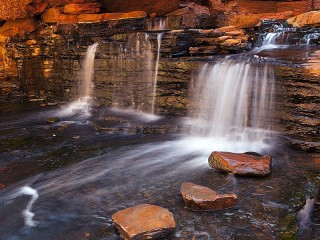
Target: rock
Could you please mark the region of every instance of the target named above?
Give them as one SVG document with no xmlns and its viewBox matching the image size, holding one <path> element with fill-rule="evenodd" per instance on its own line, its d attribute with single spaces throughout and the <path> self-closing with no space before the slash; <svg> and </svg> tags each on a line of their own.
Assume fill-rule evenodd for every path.
<svg viewBox="0 0 320 240">
<path fill-rule="evenodd" d="M 250 14 L 241 14 L 231 15 L 227 20 L 223 20 L 229 25 L 233 25 L 239 28 L 251 28 L 256 27 L 261 25 L 261 21 L 264 20 L 284 20 L 294 15 L 292 11 L 284 11 L 286 12 L 274 13 L 270 13 Z M 234 30 L 229 30 L 232 31 Z"/>
<path fill-rule="evenodd" d="M 63 14 L 63 8 L 49 8 L 51 9 L 47 9 L 42 15 L 42 21 L 45 23 L 76 23 L 79 21 L 77 15 L 73 15 Z"/>
<path fill-rule="evenodd" d="M 217 53 L 218 49 L 217 50 L 217 46 L 213 46 L 215 45 L 211 46 L 207 46 L 195 47 L 190 47 L 189 50 L 189 54 L 192 55 L 211 55 Z"/>
<path fill-rule="evenodd" d="M 185 207 L 192 210 L 197 211 L 211 211 L 231 208 L 235 206 L 238 202 L 236 194 L 219 194 L 211 189 L 206 187 L 194 184 L 190 182 L 186 182 L 182 184 L 180 191 L 185 203 Z"/>
<path fill-rule="evenodd" d="M 102 14 L 80 14 L 78 18 L 78 22 L 82 23 L 91 22 L 100 22 L 102 19 Z"/>
<path fill-rule="evenodd" d="M 116 227 L 121 235 L 123 239 L 155 239 L 160 238 L 164 236 L 168 233 L 174 230 L 176 225 L 172 213 L 168 210 L 158 206 L 146 204 L 142 204 L 119 211 L 112 215 L 112 219 Z"/>
<path fill-rule="evenodd" d="M 56 123 L 60 121 L 60 118 L 58 117 L 50 117 L 52 118 L 48 118 L 46 121 L 46 123 Z"/>
<path fill-rule="evenodd" d="M 302 27 L 309 26 L 316 27 L 320 27 L 320 11 L 313 11 L 305 13 L 304 13 L 288 19 L 287 22 L 289 24 L 293 26 L 294 27 Z"/>
<path fill-rule="evenodd" d="M 102 20 L 108 21 L 109 20 L 118 20 L 122 19 L 139 18 L 145 18 L 147 15 L 147 13 L 143 11 L 131 11 L 133 12 L 123 13 L 108 13 L 102 14 Z"/>
<path fill-rule="evenodd" d="M 28 15 L 26 7 L 28 4 L 32 3 L 32 0 L 27 0 L 23 1 L 19 0 L 1 0 L 0 9 L 0 20 L 7 20 L 11 19 L 13 20 L 19 18 L 24 18 L 28 17 Z"/>
<path fill-rule="evenodd" d="M 240 45 L 241 41 L 240 39 L 227 39 L 221 43 L 219 44 L 223 47 L 227 47 L 236 46 Z"/>
<path fill-rule="evenodd" d="M 100 8 L 101 4 L 99 3 L 86 3 L 84 4 L 69 4 L 64 7 L 64 13 L 69 14 L 76 14 L 74 15 L 83 14 L 94 14 L 100 12 Z"/>
<path fill-rule="evenodd" d="M 238 175 L 261 176 L 265 176 L 270 174 L 271 168 L 271 156 L 266 156 L 258 157 L 251 154 L 240 153 L 220 152 L 213 152 L 208 159 L 210 167 L 214 168 L 221 171 L 233 173 Z"/>
<path fill-rule="evenodd" d="M 39 23 L 33 18 L 25 18 L 23 19 L 9 20 L 5 22 L 5 23 L 0 29 L 0 34 L 3 36 L 7 37 L 11 37 L 19 35 L 21 35 L 32 32 L 39 26 Z"/>
<path fill-rule="evenodd" d="M 236 31 L 240 30 L 236 27 L 234 26 L 228 26 L 224 27 L 221 27 L 214 30 L 215 33 L 224 33 L 229 32 Z"/>
<path fill-rule="evenodd" d="M 101 3 L 103 8 L 108 12 L 121 12 L 140 11 L 144 11 L 148 13 L 149 14 L 154 14 L 154 13 L 158 16 L 162 16 L 166 14 L 174 11 L 178 9 L 179 9 L 180 1 L 178 0 L 160 0 L 162 1 L 146 0 L 133 1 L 125 0 L 100 0 Z"/>
<path fill-rule="evenodd" d="M 168 24 L 170 29 L 195 28 L 205 28 L 214 27 L 214 21 L 215 21 L 211 16 L 208 7 L 203 6 L 193 3 L 188 3 L 185 8 L 179 9 L 173 12 L 166 15 L 168 20 Z"/>
</svg>

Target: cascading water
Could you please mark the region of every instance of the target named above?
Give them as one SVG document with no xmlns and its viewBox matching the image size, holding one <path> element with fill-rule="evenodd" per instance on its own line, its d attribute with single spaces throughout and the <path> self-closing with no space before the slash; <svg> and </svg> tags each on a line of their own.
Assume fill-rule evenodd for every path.
<svg viewBox="0 0 320 240">
<path fill-rule="evenodd" d="M 194 122 L 191 123 L 191 131 L 193 135 L 221 139 L 232 142 L 244 143 L 263 144 L 265 139 L 270 136 L 272 121 L 272 106 L 274 78 L 272 67 L 268 64 L 259 64 L 251 59 L 247 60 L 243 59 L 226 59 L 213 65 L 206 63 L 200 72 L 196 87 L 196 93 L 192 99 L 199 107 L 194 117 Z"/>
<path fill-rule="evenodd" d="M 75 113 L 79 113 L 83 116 L 86 117 L 90 116 L 90 103 L 92 92 L 93 85 L 94 67 L 95 54 L 98 44 L 99 43 L 96 43 L 88 47 L 86 54 L 86 56 L 82 65 L 80 75 L 80 87 L 79 91 L 80 95 L 78 100 L 74 102 L 73 102 L 65 109 L 61 112 L 61 116 L 67 115 L 71 115 Z"/>
<path fill-rule="evenodd" d="M 158 33 L 157 38 L 157 57 L 155 67 L 154 80 L 153 84 L 153 88 L 152 101 L 151 114 L 155 114 L 155 110 L 156 94 L 157 85 L 158 77 L 159 63 L 160 57 L 161 41 L 163 34 L 164 33 Z"/>
</svg>

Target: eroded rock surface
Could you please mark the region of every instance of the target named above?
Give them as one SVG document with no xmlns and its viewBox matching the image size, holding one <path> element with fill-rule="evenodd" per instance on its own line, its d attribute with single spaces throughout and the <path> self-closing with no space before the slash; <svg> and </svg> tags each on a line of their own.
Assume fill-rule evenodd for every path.
<svg viewBox="0 0 320 240">
<path fill-rule="evenodd" d="M 155 239 L 160 238 L 164 236 L 173 230 L 174 230 L 176 225 L 172 213 L 168 210 L 158 206 L 146 204 L 143 204 L 128 208 L 123 210 L 119 211 L 112 215 L 112 219 L 119 232 L 124 239 Z"/>
<path fill-rule="evenodd" d="M 310 11 L 312 12 L 307 12 L 296 16 L 288 19 L 287 22 L 289 24 L 293 26 L 294 27 L 303 27 L 307 26 L 320 27 L 320 11 Z"/>
<path fill-rule="evenodd" d="M 221 171 L 233 173 L 238 175 L 265 176 L 270 174 L 271 168 L 271 156 L 254 156 L 253 154 L 243 153 L 218 152 L 213 152 L 208 159 L 210 167 L 214 168 Z"/>
<path fill-rule="evenodd" d="M 203 186 L 194 184 L 190 182 L 186 182 L 182 184 L 180 192 L 182 196 L 185 203 L 185 207 L 192 210 L 197 211 L 208 211 L 226 209 L 234 207 L 238 203 L 237 195 L 233 194 L 219 194 L 211 189 Z"/>
</svg>

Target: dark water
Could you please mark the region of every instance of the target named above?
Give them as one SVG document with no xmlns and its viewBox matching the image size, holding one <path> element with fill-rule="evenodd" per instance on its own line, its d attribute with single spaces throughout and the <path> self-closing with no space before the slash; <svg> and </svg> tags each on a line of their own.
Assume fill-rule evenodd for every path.
<svg viewBox="0 0 320 240">
<path fill-rule="evenodd" d="M 0 107 L 0 226 L 0 238 L 9 240 L 22 239 L 121 239 L 111 220 L 111 214 L 124 208 L 143 203 L 155 204 L 167 208 L 173 213 L 177 226 L 175 231 L 165 239 L 319 239 L 319 230 L 318 201 L 310 201 L 317 198 L 320 173 L 320 158 L 318 154 L 300 152 L 287 147 L 276 134 L 263 145 L 257 145 L 253 142 L 238 142 L 233 140 L 191 136 L 186 131 L 186 123 L 190 122 L 189 118 L 164 117 L 159 118 L 131 111 L 122 111 L 95 106 L 91 111 L 91 117 L 78 110 L 67 114 L 63 111 L 67 106 L 46 106 L 42 107 L 38 104 L 15 104 L 3 103 Z M 215 171 L 208 166 L 207 159 L 212 151 L 231 151 L 235 152 L 256 151 L 262 154 L 269 154 L 273 158 L 271 175 L 264 178 L 240 177 Z M 219 193 L 236 193 L 240 203 L 233 209 L 210 212 L 193 212 L 184 208 L 183 201 L 179 193 L 181 182 L 189 181 L 211 188 Z M 304 61 L 306 50 L 293 49 L 281 54 L 276 50 L 267 49 L 258 52 L 259 56 L 287 61 Z M 52 123 L 46 121 L 52 117 L 59 117 L 60 121 Z M 306 202 L 306 210 L 300 210 Z"/>
</svg>

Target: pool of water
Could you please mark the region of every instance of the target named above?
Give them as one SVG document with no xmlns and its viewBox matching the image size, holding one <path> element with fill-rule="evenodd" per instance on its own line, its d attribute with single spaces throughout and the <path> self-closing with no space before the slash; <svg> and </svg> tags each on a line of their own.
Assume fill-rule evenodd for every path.
<svg viewBox="0 0 320 240">
<path fill-rule="evenodd" d="M 2 103 L 1 107 L 0 128 L 0 212 L 1 220 L 0 239 L 121 239 L 111 220 L 111 214 L 124 208 L 143 203 L 155 204 L 169 209 L 173 214 L 177 225 L 176 230 L 165 239 L 274 239 L 295 238 L 300 225 L 299 237 L 313 236 L 315 240 L 319 231 L 312 227 L 318 224 L 312 217 L 312 211 L 302 211 L 306 223 L 297 222 L 297 213 L 308 199 L 313 199 L 317 195 L 320 172 L 320 159 L 318 154 L 300 152 L 286 147 L 276 136 L 265 146 L 257 148 L 250 143 L 240 145 L 235 141 L 195 137 L 189 135 L 184 127 L 188 119 L 168 117 L 152 118 L 131 112 L 98 107 L 94 108 L 91 116 L 84 116 L 80 113 L 63 116 L 59 107 L 41 107 L 37 104 Z M 208 167 L 207 160 L 211 152 L 218 150 L 240 152 L 252 150 L 272 156 L 272 174 L 264 178 L 242 177 L 221 173 Z M 181 182 L 188 181 L 211 188 L 219 193 L 234 193 L 238 195 L 239 203 L 235 208 L 212 212 L 194 212 L 184 208 L 183 201 L 179 193 Z M 59 122 L 47 123 L 48 118 L 59 116 Z M 27 209 L 31 215 L 26 214 Z"/>
</svg>

